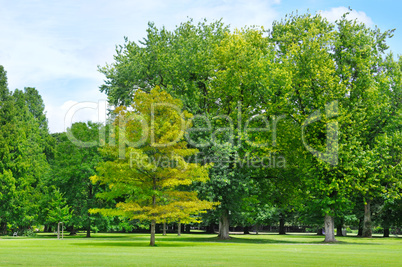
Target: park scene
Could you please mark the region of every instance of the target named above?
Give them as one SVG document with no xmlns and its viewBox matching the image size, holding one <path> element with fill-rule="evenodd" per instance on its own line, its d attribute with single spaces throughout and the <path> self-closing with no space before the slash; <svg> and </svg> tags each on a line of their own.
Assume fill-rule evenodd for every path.
<svg viewBox="0 0 402 267">
<path fill-rule="evenodd" d="M 149 20 L 142 26 L 143 38 L 120 37 L 120 42 L 115 43 L 108 62 L 92 66 L 101 77 L 95 89 L 105 100 L 81 89 L 76 92 L 84 98 L 72 101 L 74 93 L 66 89 L 59 92 L 68 100 L 57 110 L 47 92 L 25 76 L 29 84 L 19 88 L 13 87 L 18 73 L 5 54 L 0 56 L 0 266 L 22 265 L 35 266 L 361 266 L 402 266 L 402 59 L 392 41 L 398 29 L 383 29 L 371 23 L 365 13 L 349 8 L 332 9 L 335 19 L 326 11 L 290 11 L 266 25 L 243 24 L 235 27 L 225 22 L 225 18 L 186 18 L 170 27 Z M 75 80 L 48 78 L 66 88 L 75 87 Z M 235 1 L 229 7 L 258 6 L 259 0 L 242 5 Z M 40 65 L 32 77 L 40 76 Z M 219 2 L 214 10 L 224 10 Z M 273 8 L 282 1 L 272 1 Z M 46 69 L 55 75 L 58 70 Z M 83 68 L 79 63 L 71 68 Z M 87 55 L 92 52 L 79 48 Z M 18 8 L 29 8 L 22 3 Z"/>
</svg>

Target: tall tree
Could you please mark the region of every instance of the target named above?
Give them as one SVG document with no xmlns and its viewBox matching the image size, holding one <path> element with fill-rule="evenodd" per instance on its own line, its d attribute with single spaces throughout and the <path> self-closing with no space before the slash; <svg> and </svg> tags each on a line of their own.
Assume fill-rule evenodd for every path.
<svg viewBox="0 0 402 267">
<path fill-rule="evenodd" d="M 116 106 L 131 104 L 133 93 L 139 88 L 148 92 L 156 86 L 160 86 L 174 97 L 182 100 L 185 109 L 194 114 L 202 113 L 215 105 L 208 100 L 208 87 L 211 77 L 214 77 L 213 50 L 229 29 L 220 21 L 209 23 L 203 21 L 195 25 L 192 20 L 180 24 L 173 32 L 164 28 L 158 29 L 153 22 L 148 24 L 147 37 L 137 43 L 126 39 L 124 45 L 117 46 L 114 63 L 98 69 L 107 77 L 104 85 L 100 88 L 102 92 L 106 93 L 110 102 Z"/>
<path fill-rule="evenodd" d="M 8 91 L 6 73 L 1 65 L 0 67 L 0 142 L 1 146 L 0 153 L 0 170 L 2 174 L 3 190 L 9 190 L 8 197 L 8 210 L 2 211 L 0 217 L 2 232 L 7 232 L 6 228 L 7 224 L 12 225 L 12 229 L 19 229 L 23 231 L 27 229 L 38 219 L 39 209 L 38 202 L 41 194 L 39 185 L 44 175 L 48 170 L 44 144 L 41 140 L 41 133 L 39 129 L 40 123 L 29 107 L 26 93 L 17 89 L 12 93 Z M 41 101 L 41 97 L 37 94 L 39 100 Z"/>
<path fill-rule="evenodd" d="M 371 216 L 370 203 L 377 198 L 381 197 L 382 191 L 392 191 L 395 186 L 391 186 L 397 180 L 391 181 L 381 174 L 381 163 L 379 159 L 383 152 L 376 149 L 376 140 L 388 132 L 392 131 L 390 125 L 395 125 L 397 115 L 401 108 L 401 97 L 400 69 L 397 63 L 392 60 L 392 55 L 386 56 L 385 51 L 389 48 L 386 44 L 387 38 L 392 37 L 392 31 L 381 32 L 378 28 L 370 29 L 365 25 L 346 19 L 346 14 L 337 23 L 338 30 L 335 37 L 334 56 L 337 67 L 337 75 L 348 91 L 341 104 L 349 114 L 349 118 L 342 126 L 344 132 L 350 148 L 349 163 L 344 172 L 347 177 L 352 177 L 355 191 L 363 197 L 364 207 L 364 219 L 362 236 L 371 238 Z"/>
<path fill-rule="evenodd" d="M 337 126 L 330 121 L 337 111 L 337 106 L 326 105 L 343 96 L 347 92 L 339 85 L 339 80 L 335 75 L 336 68 L 331 54 L 328 50 L 332 43 L 334 35 L 332 26 L 318 15 L 305 14 L 300 16 L 294 14 L 280 22 L 275 22 L 270 33 L 270 38 L 277 48 L 277 53 L 283 67 L 289 75 L 288 85 L 280 90 L 273 89 L 270 94 L 270 98 L 275 99 L 283 113 L 293 119 L 296 124 L 303 139 L 298 139 L 306 144 L 310 151 L 327 151 L 320 158 L 314 157 L 320 155 L 314 152 L 315 156 L 305 150 L 301 152 L 304 158 L 310 159 L 304 162 L 305 181 L 310 197 L 322 200 L 314 203 L 322 203 L 321 211 L 325 217 L 326 235 L 326 241 L 335 241 L 333 220 L 335 209 L 339 209 L 346 197 L 346 186 L 342 183 L 343 179 L 338 173 L 336 164 L 331 164 L 337 162 L 335 142 L 337 141 L 335 128 L 326 126 Z M 312 113 L 318 115 L 319 110 L 323 109 L 327 107 L 325 114 L 320 122 L 308 125 L 317 120 L 319 116 L 311 117 Z M 332 143 L 327 143 L 327 135 L 336 138 L 328 138 Z"/>
<path fill-rule="evenodd" d="M 248 28 L 231 32 L 220 23 L 192 25 L 192 21 L 180 25 L 175 31 L 159 30 L 150 23 L 147 37 L 141 46 L 128 41 L 118 49 L 114 64 L 100 69 L 108 78 L 102 89 L 114 104 L 129 102 L 133 93 L 141 86 L 147 92 L 156 84 L 176 97 L 182 99 L 185 108 L 195 114 L 204 112 L 206 120 L 197 127 L 205 132 L 196 134 L 203 142 L 188 142 L 193 146 L 202 148 L 204 155 L 212 155 L 216 152 L 213 148 L 229 142 L 224 151 L 231 161 L 236 156 L 266 157 L 272 153 L 285 153 L 292 160 L 282 173 L 292 173 L 296 183 L 305 188 L 306 196 L 314 207 L 310 210 L 320 210 L 326 226 L 326 242 L 334 241 L 334 218 L 345 214 L 356 197 L 362 196 L 366 211 L 366 229 L 370 229 L 369 210 L 371 200 L 381 196 L 382 191 L 392 192 L 390 183 L 397 184 L 398 179 L 395 175 L 392 181 L 377 168 L 382 159 L 378 149 L 381 136 L 395 132 L 396 125 L 401 125 L 394 118 L 400 114 L 400 63 L 392 60 L 392 55 L 384 59 L 386 48 L 386 39 L 392 35 L 392 31 L 381 32 L 378 28 L 372 29 L 347 18 L 347 13 L 333 25 L 319 15 L 306 14 L 302 15 L 293 14 L 280 21 L 275 21 L 266 38 L 262 29 Z M 243 188 L 252 188 L 256 177 L 275 177 L 280 173 L 262 168 L 258 171 L 228 164 L 228 168 L 210 168 L 211 179 L 209 183 L 214 183 L 214 176 L 230 185 L 242 180 Z M 272 116 L 272 130 L 265 131 L 268 116 Z M 243 199 L 236 190 L 226 190 L 237 194 L 235 200 Z M 223 198 L 217 195 L 212 189 L 210 196 Z M 226 123 L 229 127 L 214 131 Z M 271 138 L 273 146 L 264 146 Z M 258 129 L 248 133 L 250 126 Z M 283 133 L 278 132 L 278 124 L 282 127 Z M 244 199 L 254 198 L 246 193 Z M 224 142 L 210 142 L 217 138 Z M 230 212 L 223 212 L 227 218 Z M 202 185 L 204 194 L 206 186 Z"/>
<path fill-rule="evenodd" d="M 87 122 L 88 123 L 77 122 L 67 129 L 66 133 L 55 134 L 56 144 L 54 150 L 54 158 L 51 162 L 51 171 L 48 176 L 47 184 L 56 186 L 60 191 L 73 211 L 69 224 L 71 228 L 71 232 L 74 233 L 76 229 L 85 228 L 87 233 L 87 237 L 90 237 L 92 224 L 94 219 L 89 212 L 89 209 L 98 207 L 101 203 L 95 198 L 95 194 L 101 191 L 100 185 L 92 184 L 89 178 L 96 174 L 95 167 L 104 159 L 98 150 L 100 134 L 104 126 L 97 123 Z"/>
<path fill-rule="evenodd" d="M 186 187 L 196 181 L 204 182 L 208 180 L 208 165 L 201 166 L 200 164 L 186 162 L 185 158 L 198 152 L 197 150 L 188 148 L 183 138 L 184 133 L 189 126 L 187 121 L 192 115 L 185 111 L 180 111 L 183 106 L 180 100 L 175 99 L 167 93 L 155 87 L 149 94 L 139 90 L 135 93 L 131 107 L 120 107 L 115 110 L 117 115 L 115 121 L 116 145 L 108 145 L 102 151 L 113 160 L 100 163 L 97 169 L 98 174 L 92 177 L 92 181 L 108 185 L 110 190 L 97 195 L 103 198 L 118 198 L 118 203 L 114 209 L 92 209 L 92 212 L 98 212 L 107 215 L 120 215 L 132 219 L 151 222 L 151 232 L 150 245 L 155 246 L 155 223 L 162 223 L 173 218 L 189 221 L 197 221 L 197 214 L 213 207 L 214 203 L 198 200 L 196 192 L 186 190 Z"/>
<path fill-rule="evenodd" d="M 372 190 L 380 184 L 379 176 L 377 156 L 374 150 L 376 138 L 385 132 L 384 124 L 395 112 L 388 112 L 391 105 L 385 101 L 387 95 L 397 90 L 388 84 L 384 86 L 384 76 L 386 76 L 382 63 L 384 52 L 387 48 L 385 43 L 392 31 L 382 32 L 378 29 L 371 29 L 362 24 L 347 19 L 345 14 L 334 26 L 319 16 L 305 15 L 294 15 L 274 24 L 270 39 L 277 45 L 277 50 L 284 67 L 289 70 L 292 78 L 290 91 L 280 91 L 277 95 L 285 94 L 287 101 L 282 102 L 288 113 L 301 127 L 302 141 L 311 155 L 305 155 L 312 160 L 304 167 L 308 170 L 306 182 L 311 197 L 319 198 L 325 215 L 326 241 L 334 241 L 333 230 L 333 218 L 337 213 L 341 214 L 353 192 L 363 195 L 365 202 L 367 229 L 370 223 L 368 218 L 370 201 L 382 190 Z M 325 113 L 319 110 L 325 108 Z"/>
</svg>

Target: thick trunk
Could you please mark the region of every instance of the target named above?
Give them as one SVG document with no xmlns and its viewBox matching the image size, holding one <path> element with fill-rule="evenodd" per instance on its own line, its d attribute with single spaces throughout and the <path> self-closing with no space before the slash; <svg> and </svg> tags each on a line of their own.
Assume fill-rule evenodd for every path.
<svg viewBox="0 0 402 267">
<path fill-rule="evenodd" d="M 220 218 L 219 236 L 220 239 L 230 239 L 229 232 L 229 216 L 227 211 L 224 211 Z"/>
<path fill-rule="evenodd" d="M 181 236 L 181 222 L 178 222 L 178 236 Z"/>
<path fill-rule="evenodd" d="M 57 230 L 57 239 L 60 239 L 60 223 L 58 223 Z"/>
<path fill-rule="evenodd" d="M 342 227 L 343 225 L 342 224 L 338 224 L 337 227 L 337 236 L 343 236 L 342 231 Z"/>
<path fill-rule="evenodd" d="M 383 237 L 389 237 L 390 231 L 390 229 L 388 228 L 384 228 L 384 232 Z"/>
<path fill-rule="evenodd" d="M 336 242 L 334 231 L 334 218 L 331 216 L 327 214 L 326 213 L 324 221 L 325 229 L 325 238 L 324 242 Z"/>
<path fill-rule="evenodd" d="M 282 216 L 280 219 L 279 228 L 279 233 L 280 235 L 284 235 L 286 234 L 285 227 L 285 220 Z"/>
<path fill-rule="evenodd" d="M 152 220 L 151 223 L 151 233 L 150 242 L 150 246 L 155 246 L 155 228 L 156 224 L 155 220 Z"/>
<path fill-rule="evenodd" d="M 371 238 L 372 236 L 372 229 L 371 214 L 370 201 L 366 201 L 368 202 L 364 205 L 364 213 L 363 228 L 362 237 L 367 237 Z"/>
<path fill-rule="evenodd" d="M 166 222 L 164 222 L 163 225 L 163 236 L 166 236 Z"/>
<path fill-rule="evenodd" d="M 257 236 L 259 232 L 259 225 L 256 225 L 255 228 L 255 232 Z"/>
<path fill-rule="evenodd" d="M 249 230 L 249 226 L 245 226 L 243 231 L 245 235 L 246 234 L 250 234 Z"/>
</svg>

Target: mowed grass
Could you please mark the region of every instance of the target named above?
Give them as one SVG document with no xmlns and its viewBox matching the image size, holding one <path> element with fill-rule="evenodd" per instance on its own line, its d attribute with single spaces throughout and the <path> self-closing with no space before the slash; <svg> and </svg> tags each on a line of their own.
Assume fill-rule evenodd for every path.
<svg viewBox="0 0 402 267">
<path fill-rule="evenodd" d="M 83 234 L 75 237 L 66 236 L 63 240 L 57 240 L 54 235 L 39 234 L 35 238 L 13 237 L 0 237 L 0 266 L 24 265 L 33 266 L 196 266 L 402 266 L 402 239 L 394 237 L 388 238 L 375 238 L 365 239 L 354 237 L 338 237 L 339 242 L 331 244 L 324 244 L 322 236 L 303 234 L 289 234 L 282 236 L 273 233 L 254 235 L 233 235 L 231 240 L 225 241 L 217 240 L 216 235 L 198 234 L 184 234 L 180 237 L 172 233 L 166 236 L 156 235 L 157 247 L 149 247 L 149 234 L 93 234 L 93 238 L 85 238 Z"/>
</svg>

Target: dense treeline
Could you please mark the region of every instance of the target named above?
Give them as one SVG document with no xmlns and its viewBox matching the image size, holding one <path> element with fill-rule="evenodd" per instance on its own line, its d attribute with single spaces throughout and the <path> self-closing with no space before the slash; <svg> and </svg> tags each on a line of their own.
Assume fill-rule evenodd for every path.
<svg viewBox="0 0 402 267">
<path fill-rule="evenodd" d="M 258 230 L 259 226 L 278 224 L 280 233 L 285 234 L 285 224 L 307 225 L 315 229 L 325 228 L 327 242 L 335 241 L 334 227 L 340 235 L 344 226 L 358 227 L 360 236 L 371 237 L 374 225 L 384 228 L 384 236 L 389 235 L 389 229 L 401 227 L 402 209 L 401 195 L 402 183 L 402 59 L 387 51 L 386 39 L 392 37 L 392 31 L 381 32 L 343 17 L 334 24 L 328 22 L 319 15 L 289 15 L 274 23 L 271 30 L 253 27 L 232 31 L 220 21 L 199 23 L 185 22 L 172 31 L 149 24 L 146 38 L 138 43 L 127 40 L 116 49 L 115 62 L 99 69 L 107 78 L 100 89 L 107 94 L 110 105 L 123 106 L 110 114 L 110 123 L 105 126 L 94 123 L 76 123 L 65 133 L 49 135 L 42 99 L 33 87 L 10 92 L 7 87 L 6 72 L 0 68 L 0 226 L 3 234 L 18 230 L 25 231 L 34 225 L 54 226 L 59 221 L 66 221 L 70 231 L 85 229 L 89 237 L 91 230 L 127 230 L 151 224 L 155 232 L 155 223 L 195 222 L 194 213 L 209 211 L 201 214 L 202 224 L 211 232 L 216 226 L 222 239 L 229 238 L 229 226 L 243 226 L 246 233 L 253 227 Z M 151 123 L 152 116 L 124 126 L 130 134 L 129 141 L 122 139 L 121 115 L 149 115 L 150 109 L 145 104 L 167 102 L 186 111 L 184 118 L 193 124 L 175 148 L 158 148 L 155 144 L 171 141 L 180 131 L 175 124 L 181 119 L 165 110 L 155 114 L 158 123 Z M 135 152 L 144 159 L 159 157 L 173 164 L 165 167 L 133 164 L 131 156 Z M 156 140 L 140 131 L 145 120 L 157 130 Z M 179 167 L 183 158 L 190 168 L 185 171 Z M 113 217 L 107 218 L 93 212 L 99 212 Z M 119 153 L 123 146 L 125 158 Z M 141 139 L 140 145 L 131 145 Z"/>
<path fill-rule="evenodd" d="M 0 221 L 1 231 L 4 235 L 11 228 L 15 230 L 19 229 L 24 230 L 28 229 L 33 223 L 40 219 L 40 213 L 42 201 L 41 197 L 43 192 L 51 193 L 43 182 L 43 178 L 49 169 L 49 165 L 48 160 L 53 156 L 52 152 L 53 140 L 50 136 L 48 130 L 47 121 L 44 112 L 44 105 L 40 96 L 36 90 L 32 88 L 25 88 L 24 91 L 18 90 L 12 92 L 8 91 L 6 73 L 4 68 L 0 65 L 0 126 L 0 148 L 0 179 L 1 183 L 0 194 Z"/>
<path fill-rule="evenodd" d="M 131 104 L 133 93 L 139 88 L 148 92 L 156 85 L 183 101 L 186 111 L 204 116 L 193 120 L 194 128 L 205 130 L 190 134 L 189 143 L 200 150 L 203 156 L 227 159 L 226 164 L 216 164 L 210 171 L 210 181 L 197 187 L 202 196 L 221 203 L 219 207 L 205 216 L 206 222 L 219 224 L 219 236 L 228 238 L 229 222 L 246 226 L 266 221 L 272 214 L 266 206 L 273 207 L 282 225 L 297 214 L 300 221 L 321 226 L 325 218 L 326 241 L 334 241 L 335 222 L 339 229 L 343 224 L 358 221 L 363 236 L 371 236 L 371 205 L 385 205 L 390 200 L 397 208 L 401 194 L 401 72 L 402 60 L 387 52 L 386 39 L 392 36 L 392 31 L 381 32 L 343 17 L 334 24 L 328 22 L 319 15 L 289 15 L 274 23 L 270 31 L 252 27 L 232 32 L 220 22 L 195 24 L 191 21 L 181 24 L 172 32 L 149 23 L 147 38 L 138 43 L 126 40 L 125 44 L 117 47 L 115 62 L 99 69 L 108 78 L 100 90 L 107 94 L 111 103 L 115 105 Z M 244 164 L 248 157 L 271 158 L 280 155 L 286 160 L 285 166 L 256 167 Z M 240 158 L 242 164 L 233 164 L 234 158 Z M 248 127 L 268 130 L 248 131 Z M 233 129 L 221 129 L 230 125 Z"/>
</svg>

